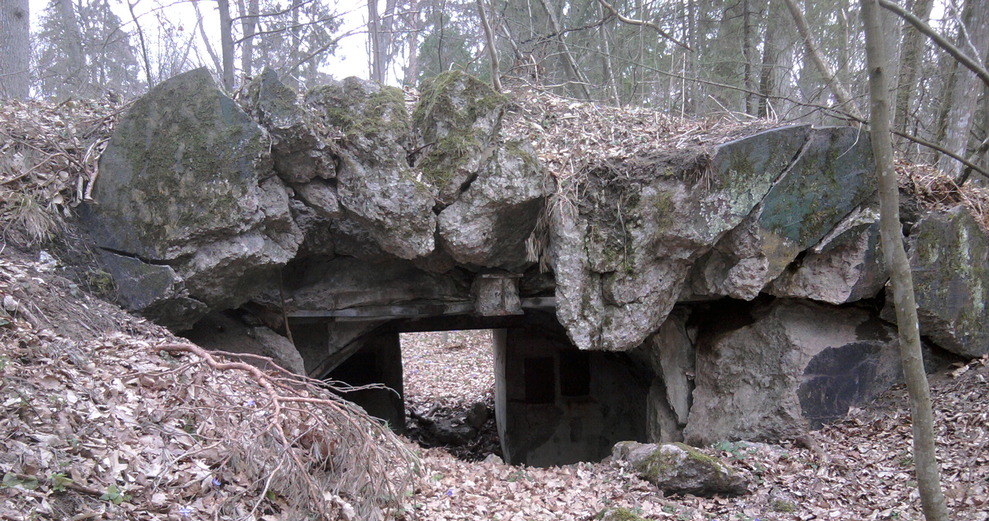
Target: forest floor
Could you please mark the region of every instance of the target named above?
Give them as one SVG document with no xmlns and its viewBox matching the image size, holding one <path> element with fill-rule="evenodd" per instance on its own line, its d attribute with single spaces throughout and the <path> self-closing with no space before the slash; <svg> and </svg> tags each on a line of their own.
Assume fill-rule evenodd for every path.
<svg viewBox="0 0 989 521">
<path fill-rule="evenodd" d="M 607 507 L 623 507 L 648 519 L 746 521 L 834 519 L 845 520 L 922 520 L 912 471 L 910 422 L 905 388 L 897 386 L 867 409 L 857 409 L 844 421 L 815 432 L 799 446 L 789 442 L 778 446 L 755 443 L 724 443 L 708 449 L 737 468 L 751 474 L 757 484 L 752 494 L 736 498 L 666 497 L 624 467 L 607 463 L 585 463 L 548 468 L 512 466 L 496 462 L 466 462 L 438 448 L 424 451 L 427 474 L 413 500 L 417 520 L 588 520 Z M 932 377 L 944 487 L 954 519 L 983 521 L 989 518 L 989 361 L 985 358 Z M 408 400 L 414 403 L 470 404 L 487 398 L 493 390 L 493 353 L 489 331 L 451 332 L 448 336 L 433 332 L 402 338 Z"/>
<path fill-rule="evenodd" d="M 252 519 L 293 520 L 288 495 L 262 493 L 223 453 L 215 430 L 225 409 L 245 414 L 237 401 L 264 391 L 248 378 L 219 377 L 209 368 L 159 353 L 156 346 L 175 339 L 166 331 L 80 292 L 77 287 L 55 274 L 57 267 L 0 255 L 0 300 L 16 310 L 0 318 L 0 370 L 0 519 L 14 521 L 33 519 L 211 519 L 224 512 L 249 512 L 263 505 Z M 707 448 L 737 469 L 751 474 L 756 484 L 752 494 L 735 498 L 666 497 L 625 467 L 607 462 L 592 462 L 548 468 L 510 466 L 497 461 L 465 461 L 440 448 L 424 449 L 405 443 L 417 455 L 420 472 L 402 509 L 391 514 L 405 520 L 589 520 L 606 507 L 623 507 L 653 520 L 921 520 L 912 474 L 909 413 L 905 390 L 897 387 L 865 410 L 854 410 L 846 420 L 813 433 L 801 446 L 734 443 Z M 932 378 L 944 488 L 955 521 L 989 520 L 989 361 L 985 357 Z M 410 338 L 405 353 L 409 399 L 412 404 L 440 403 L 452 407 L 489 400 L 492 386 L 490 332 L 452 332 L 446 340 L 438 333 Z M 344 520 L 352 509 L 342 497 L 331 495 Z M 218 389 L 232 393 L 223 398 L 205 391 Z M 349 519 L 372 519 L 351 514 Z"/>
</svg>

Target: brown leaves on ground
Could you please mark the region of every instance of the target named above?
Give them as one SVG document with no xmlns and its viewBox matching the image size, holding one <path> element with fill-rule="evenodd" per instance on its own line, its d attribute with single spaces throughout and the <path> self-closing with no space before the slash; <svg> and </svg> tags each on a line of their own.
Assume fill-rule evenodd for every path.
<svg viewBox="0 0 989 521">
<path fill-rule="evenodd" d="M 294 520 L 299 519 L 376 519 L 401 505 L 416 462 L 406 445 L 356 407 L 310 381 L 282 373 L 210 368 L 195 356 L 165 354 L 159 347 L 177 340 L 160 328 L 145 327 L 146 335 L 121 333 L 72 339 L 31 325 L 20 311 L 39 308 L 23 301 L 8 307 L 16 288 L 53 275 L 0 257 L 0 300 L 9 311 L 0 313 L 0 474 L 0 519 L 139 519 L 143 520 L 230 519 Z M 279 408 L 272 406 L 272 391 L 286 397 Z M 127 322 L 128 316 L 118 309 L 112 317 Z"/>
<path fill-rule="evenodd" d="M 466 407 L 475 403 L 488 401 L 492 396 L 494 385 L 494 359 L 492 330 L 467 330 L 443 332 L 402 333 L 402 359 L 406 402 L 418 410 L 425 410 L 435 406 L 444 407 Z"/>
<path fill-rule="evenodd" d="M 708 449 L 733 466 L 756 475 L 755 493 L 737 498 L 666 497 L 626 467 L 604 463 L 586 463 L 549 468 L 518 467 L 492 462 L 464 462 L 437 448 L 423 452 L 425 476 L 413 498 L 408 519 L 437 520 L 588 520 L 606 507 L 623 507 L 652 520 L 692 520 L 900 520 L 921 519 L 910 454 L 911 435 L 906 390 L 897 387 L 868 410 L 853 410 L 847 420 L 782 446 L 754 443 L 723 443 Z M 954 520 L 986 521 L 989 513 L 989 357 L 959 366 L 932 381 L 939 429 L 939 454 L 943 467 L 943 483 Z M 482 373 L 490 370 L 490 332 L 468 332 L 427 333 L 403 338 L 403 354 L 410 400 L 427 404 L 432 397 L 447 404 L 473 400 L 484 392 L 478 383 L 492 381 Z"/>
</svg>

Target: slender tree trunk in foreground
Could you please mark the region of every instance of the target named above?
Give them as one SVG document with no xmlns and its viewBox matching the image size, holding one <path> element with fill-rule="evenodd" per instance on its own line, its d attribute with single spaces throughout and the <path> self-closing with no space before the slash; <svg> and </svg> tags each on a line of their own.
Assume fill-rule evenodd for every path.
<svg viewBox="0 0 989 521">
<path fill-rule="evenodd" d="M 891 271 L 891 282 L 897 321 L 900 350 L 904 373 L 911 401 L 914 458 L 919 491 L 926 521 L 948 521 L 948 514 L 941 488 L 938 465 L 935 452 L 935 434 L 930 391 L 923 363 L 918 322 L 911 270 L 903 243 L 899 212 L 899 198 L 896 174 L 892 164 L 892 148 L 886 68 L 887 62 L 879 18 L 879 0 L 861 0 L 866 39 L 867 65 L 869 74 L 870 98 L 871 141 L 879 183 L 881 241 L 885 260 Z"/>
</svg>

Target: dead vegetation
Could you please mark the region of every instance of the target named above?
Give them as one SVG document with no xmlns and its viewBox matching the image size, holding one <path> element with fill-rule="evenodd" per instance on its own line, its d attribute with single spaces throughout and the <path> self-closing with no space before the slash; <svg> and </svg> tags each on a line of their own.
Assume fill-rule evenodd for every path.
<svg viewBox="0 0 989 521">
<path fill-rule="evenodd" d="M 88 199 L 98 172 L 98 160 L 109 139 L 118 114 L 124 107 L 110 102 L 70 100 L 59 104 L 34 101 L 5 100 L 0 107 L 0 219 L 3 235 L 28 246 L 46 242 L 61 225 L 63 218 L 71 216 L 71 208 Z"/>
<path fill-rule="evenodd" d="M 54 275 L 6 258 L 0 264 L 0 294 L 9 313 L 0 312 L 0 436 L 5 450 L 0 455 L 0 519 L 377 519 L 398 516 L 415 478 L 418 461 L 405 442 L 322 384 L 282 372 L 262 371 L 236 358 L 226 359 L 175 339 L 165 331 L 129 317 L 117 308 L 107 318 L 130 324 L 133 334 L 120 332 L 73 339 L 30 325 L 22 286 L 46 284 Z M 42 302 L 35 310 L 34 319 L 59 302 Z"/>
<path fill-rule="evenodd" d="M 894 166 L 898 174 L 900 187 L 915 199 L 923 209 L 931 211 L 943 211 L 963 204 L 980 224 L 983 229 L 989 231 L 989 189 L 971 182 L 960 186 L 952 179 L 931 165 L 912 164 L 900 161 Z"/>
<path fill-rule="evenodd" d="M 619 165 L 627 171 L 664 162 L 678 163 L 687 166 L 699 156 L 712 151 L 715 146 L 738 137 L 776 126 L 775 122 L 754 119 L 742 120 L 721 116 L 704 119 L 686 119 L 670 116 L 656 110 L 636 107 L 616 107 L 572 100 L 542 92 L 530 92 L 519 95 L 515 105 L 516 109 L 505 124 L 506 137 L 531 142 L 548 170 L 564 186 L 597 168 Z"/>
</svg>

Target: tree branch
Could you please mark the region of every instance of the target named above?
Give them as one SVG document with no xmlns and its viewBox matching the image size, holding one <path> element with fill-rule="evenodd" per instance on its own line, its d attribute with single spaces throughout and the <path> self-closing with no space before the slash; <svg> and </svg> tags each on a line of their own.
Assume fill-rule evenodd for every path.
<svg viewBox="0 0 989 521">
<path fill-rule="evenodd" d="M 483 0 L 476 0 L 477 7 L 480 18 L 486 39 L 487 49 L 491 64 L 492 84 L 495 90 L 500 93 L 503 89 L 501 84 L 499 68 L 499 61 L 495 44 L 494 35 L 486 15 Z"/>
<path fill-rule="evenodd" d="M 889 0 L 879 0 L 879 5 L 896 14 L 912 25 L 919 31 L 930 38 L 935 44 L 954 58 L 961 64 L 977 75 L 988 87 L 989 85 L 989 71 L 975 60 L 970 57 L 945 39 L 927 24 L 908 11 L 897 5 Z M 793 0 L 785 0 L 789 2 Z"/>
<path fill-rule="evenodd" d="M 605 0 L 598 0 L 599 4 L 607 10 L 620 21 L 627 24 L 652 28 L 662 37 L 689 51 L 694 51 L 690 46 L 674 37 L 669 33 L 654 23 L 648 21 L 629 18 L 623 15 L 613 6 Z"/>
<path fill-rule="evenodd" d="M 852 101 L 852 97 L 839 81 L 834 72 L 821 55 L 814 41 L 802 12 L 793 0 L 783 0 L 791 14 L 794 20 L 808 55 L 811 59 L 838 101 L 842 104 L 848 106 L 853 115 L 861 118 L 861 113 Z"/>
</svg>

